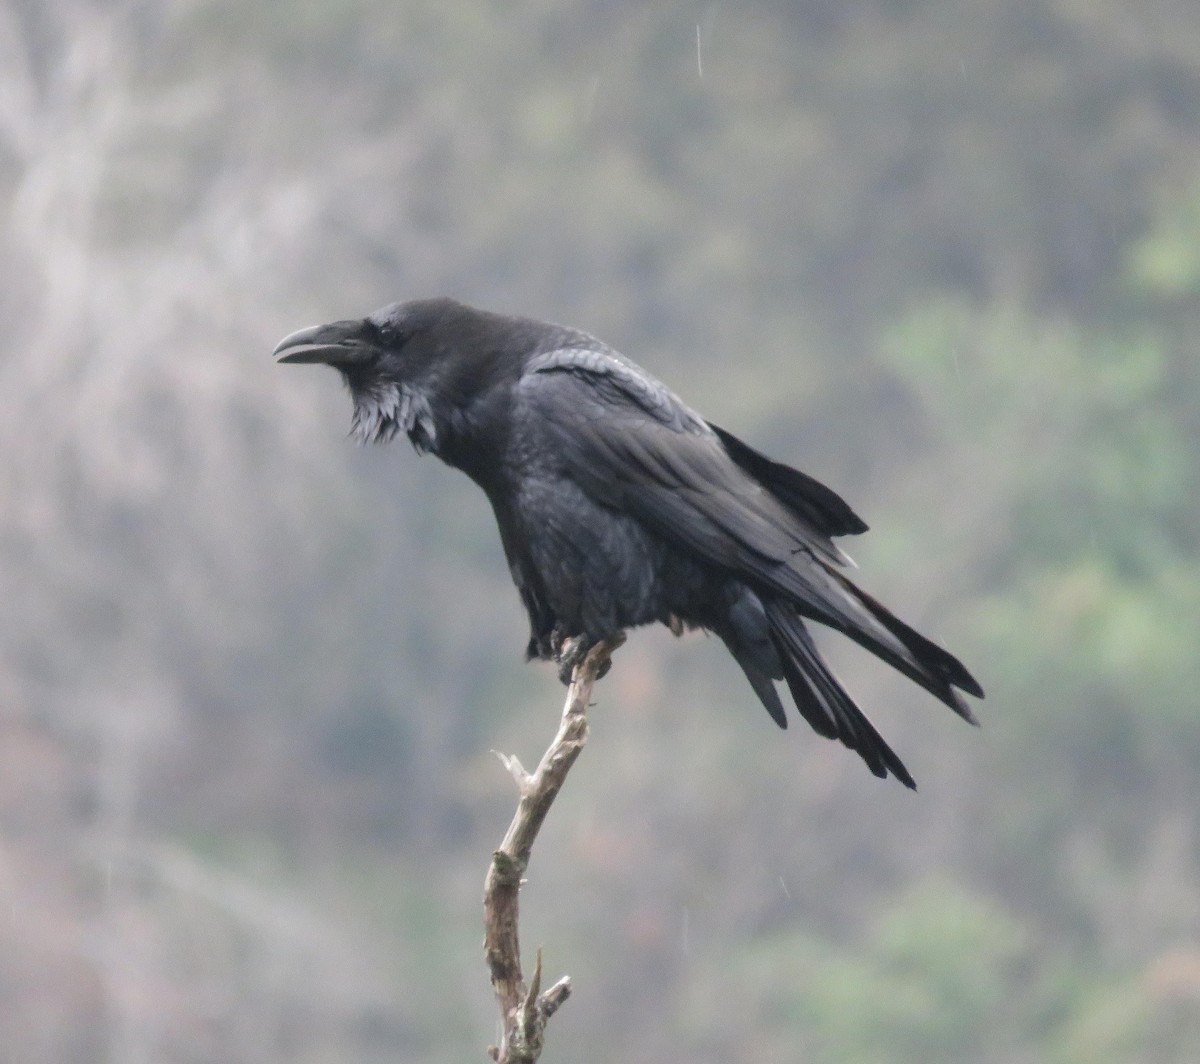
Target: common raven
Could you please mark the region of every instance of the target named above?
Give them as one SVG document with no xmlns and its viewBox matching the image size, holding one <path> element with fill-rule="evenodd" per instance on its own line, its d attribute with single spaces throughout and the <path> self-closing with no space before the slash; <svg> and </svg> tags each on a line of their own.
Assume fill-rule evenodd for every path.
<svg viewBox="0 0 1200 1064">
<path fill-rule="evenodd" d="M 352 434 L 364 442 L 387 442 L 403 431 L 419 453 L 431 452 L 475 481 L 491 501 L 509 568 L 532 625 L 526 658 L 559 658 L 568 639 L 577 651 L 627 628 L 654 622 L 710 630 L 723 640 L 772 718 L 782 729 L 787 719 L 774 681 L 785 681 L 800 713 L 816 732 L 856 750 L 874 774 L 915 787 L 913 778 L 824 663 L 804 622 L 817 621 L 850 637 L 944 702 L 968 722 L 977 722 L 957 689 L 982 698 L 982 688 L 959 661 L 892 615 L 838 571 L 848 561 L 832 537 L 864 532 L 867 526 L 838 495 L 811 477 L 767 457 L 696 413 L 650 374 L 596 338 L 573 328 L 478 310 L 445 297 L 392 304 L 364 318 L 305 328 L 286 337 L 273 352 L 281 363 L 326 363 L 341 372 L 354 402 Z"/>
</svg>

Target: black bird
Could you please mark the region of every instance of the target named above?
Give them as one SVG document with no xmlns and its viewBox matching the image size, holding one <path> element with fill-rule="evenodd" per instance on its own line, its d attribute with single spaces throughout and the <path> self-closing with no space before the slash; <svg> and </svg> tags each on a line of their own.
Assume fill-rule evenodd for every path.
<svg viewBox="0 0 1200 1064">
<path fill-rule="evenodd" d="M 832 537 L 864 532 L 867 526 L 837 494 L 814 479 L 767 457 L 693 411 L 655 378 L 598 339 L 573 328 L 478 310 L 448 298 L 394 303 L 364 318 L 303 329 L 284 338 L 274 352 L 281 363 L 325 363 L 340 371 L 354 401 L 352 434 L 364 442 L 387 442 L 403 431 L 419 453 L 430 452 L 476 481 L 492 503 L 508 565 L 532 624 L 526 658 L 558 658 L 568 639 L 577 651 L 625 629 L 654 622 L 710 630 L 722 639 L 774 721 L 782 728 L 787 720 L 774 681 L 785 681 L 801 715 L 819 733 L 855 749 L 875 775 L 916 787 L 910 774 L 824 663 L 804 622 L 809 619 L 841 631 L 937 697 L 970 723 L 977 722 L 958 690 L 983 698 L 981 686 L 958 660 L 902 622 L 838 571 L 848 560 Z"/>
</svg>

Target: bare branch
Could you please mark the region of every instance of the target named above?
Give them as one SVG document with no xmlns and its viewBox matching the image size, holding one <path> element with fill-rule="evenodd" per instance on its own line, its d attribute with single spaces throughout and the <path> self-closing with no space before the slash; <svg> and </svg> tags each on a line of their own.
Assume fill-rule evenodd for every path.
<svg viewBox="0 0 1200 1064">
<path fill-rule="evenodd" d="M 518 785 L 519 799 L 516 813 L 489 867 L 484 890 L 485 955 L 502 1018 L 503 1035 L 501 1045 L 489 1047 L 489 1055 L 500 1064 L 533 1064 L 541 1054 L 546 1022 L 571 994 L 570 979 L 564 976 L 542 993 L 542 953 L 539 947 L 533 977 L 526 987 L 521 968 L 519 941 L 519 891 L 538 832 L 573 763 L 588 739 L 587 710 L 595 680 L 607 667 L 612 653 L 623 643 L 623 633 L 593 647 L 574 668 L 557 735 L 532 774 L 527 774 L 516 758 L 497 754 Z"/>
</svg>

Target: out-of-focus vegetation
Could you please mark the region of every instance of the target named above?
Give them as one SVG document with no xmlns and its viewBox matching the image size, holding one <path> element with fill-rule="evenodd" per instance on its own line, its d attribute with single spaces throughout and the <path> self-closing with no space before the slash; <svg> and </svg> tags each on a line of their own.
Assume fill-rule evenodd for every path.
<svg viewBox="0 0 1200 1064">
<path fill-rule="evenodd" d="M 71 1063 L 455 1061 L 481 1056 L 494 1016 L 479 945 L 481 876 L 511 810 L 511 786 L 489 749 L 535 757 L 550 735 L 562 693 L 549 668 L 522 667 L 523 622 L 484 500 L 465 480 L 399 446 L 366 452 L 344 441 L 349 409 L 332 374 L 271 366 L 272 343 L 292 328 L 435 292 L 588 327 L 670 381 L 711 417 L 836 486 L 876 528 L 852 549 L 867 586 L 964 657 L 989 691 L 977 734 L 861 653 L 830 644 L 840 669 L 920 780 L 918 797 L 872 780 L 855 757 L 799 727 L 777 733 L 719 646 L 639 632 L 601 687 L 591 744 L 546 828 L 526 890 L 526 946 L 545 943 L 550 972 L 571 971 L 578 995 L 556 1020 L 546 1059 L 845 1064 L 1187 1064 L 1200 1047 L 1200 461 L 1200 8 L 1180 1 L 766 0 L 748 5 L 512 2 L 8 0 L 0 5 L 0 325 L 0 1021 L 5 1061 Z"/>
</svg>

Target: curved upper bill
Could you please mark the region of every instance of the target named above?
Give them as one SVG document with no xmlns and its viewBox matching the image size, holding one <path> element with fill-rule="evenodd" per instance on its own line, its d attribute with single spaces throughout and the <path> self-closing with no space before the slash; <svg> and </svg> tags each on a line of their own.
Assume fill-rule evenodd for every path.
<svg viewBox="0 0 1200 1064">
<path fill-rule="evenodd" d="M 275 348 L 273 355 L 280 363 L 323 363 L 335 366 L 346 366 L 365 361 L 371 357 L 373 352 L 371 345 L 363 338 L 363 321 L 339 321 L 333 323 L 309 327 L 295 332 L 285 337 Z"/>
</svg>

